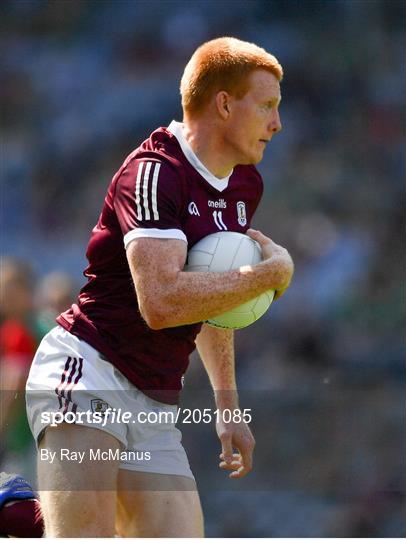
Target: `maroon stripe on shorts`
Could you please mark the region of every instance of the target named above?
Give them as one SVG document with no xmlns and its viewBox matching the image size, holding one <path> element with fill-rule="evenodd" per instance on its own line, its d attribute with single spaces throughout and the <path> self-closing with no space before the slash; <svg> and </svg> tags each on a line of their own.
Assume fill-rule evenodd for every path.
<svg viewBox="0 0 406 540">
<path fill-rule="evenodd" d="M 61 376 L 61 379 L 58 385 L 55 389 L 55 392 L 58 397 L 59 404 L 59 408 L 63 407 L 62 406 L 62 397 L 64 397 L 63 392 L 62 390 L 61 392 L 62 385 L 64 384 L 65 380 L 72 358 L 68 357 L 65 364 L 64 370 Z"/>
<path fill-rule="evenodd" d="M 77 358 L 73 358 L 73 364 L 67 381 L 65 387 L 63 391 L 63 393 L 68 390 L 69 386 L 70 385 L 75 374 L 76 368 L 77 362 L 78 364 L 78 360 Z M 64 414 L 68 411 L 70 400 L 69 395 L 69 391 L 67 392 L 67 396 L 65 399 L 65 404 L 63 412 Z"/>
<path fill-rule="evenodd" d="M 77 404 L 73 402 L 72 397 L 72 391 L 82 377 L 83 359 L 84 358 L 79 358 L 74 361 L 78 360 L 79 363 L 78 372 L 75 379 L 68 392 L 67 393 L 67 397 L 65 403 L 65 407 L 64 412 L 67 412 L 70 403 L 72 403 L 72 412 L 76 412 L 77 406 Z"/>
<path fill-rule="evenodd" d="M 79 358 L 79 369 L 78 374 L 76 378 L 73 386 L 76 386 L 77 382 L 78 383 L 82 376 L 83 360 L 83 358 Z M 72 411 L 75 412 L 76 412 L 77 406 L 77 404 L 73 402 Z M 72 388 L 70 391 L 70 399 L 71 397 Z"/>
</svg>

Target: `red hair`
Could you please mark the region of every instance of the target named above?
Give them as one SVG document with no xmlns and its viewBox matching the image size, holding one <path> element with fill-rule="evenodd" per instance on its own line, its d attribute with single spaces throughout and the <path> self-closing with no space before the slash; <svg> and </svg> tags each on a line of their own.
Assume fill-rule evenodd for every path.
<svg viewBox="0 0 406 540">
<path fill-rule="evenodd" d="M 196 116 L 203 110 L 214 94 L 221 90 L 226 91 L 240 99 L 245 95 L 249 87 L 248 77 L 254 70 L 263 69 L 270 72 L 281 82 L 283 75 L 283 70 L 277 59 L 262 48 L 254 44 L 230 37 L 223 37 L 206 42 L 197 49 L 186 66 L 181 80 L 180 91 L 182 98 L 182 105 L 185 115 Z"/>
</svg>

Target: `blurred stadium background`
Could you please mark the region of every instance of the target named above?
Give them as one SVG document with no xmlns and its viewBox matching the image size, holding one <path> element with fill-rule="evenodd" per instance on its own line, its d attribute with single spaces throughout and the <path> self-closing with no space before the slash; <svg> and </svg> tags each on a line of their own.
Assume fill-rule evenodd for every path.
<svg viewBox="0 0 406 540">
<path fill-rule="evenodd" d="M 275 54 L 285 69 L 281 110 L 283 131 L 275 138 L 259 168 L 265 179 L 265 194 L 255 225 L 290 249 L 296 263 L 295 279 L 287 295 L 256 325 L 237 334 L 238 370 L 242 407 L 253 407 L 257 444 L 255 469 L 250 478 L 234 483 L 217 470 L 219 446 L 212 426 L 188 426 L 183 437 L 201 490 L 209 536 L 405 536 L 405 352 L 404 219 L 405 215 L 404 120 L 405 2 L 395 0 L 301 1 L 210 1 L 77 1 L 5 0 L 1 7 L 2 78 L 0 87 L 2 144 L 1 204 L 2 284 L 1 321 L 2 353 L 2 388 L 22 389 L 33 350 L 57 312 L 71 302 L 83 280 L 84 255 L 89 233 L 96 221 L 109 181 L 125 156 L 157 127 L 182 118 L 177 87 L 185 63 L 197 45 L 216 36 L 231 35 L 256 42 Z M 34 481 L 34 448 L 25 424 L 23 398 L 14 392 L 3 392 L 0 469 L 18 471 Z M 182 402 L 185 407 L 212 406 L 210 390 L 198 358 L 193 356 Z"/>
</svg>

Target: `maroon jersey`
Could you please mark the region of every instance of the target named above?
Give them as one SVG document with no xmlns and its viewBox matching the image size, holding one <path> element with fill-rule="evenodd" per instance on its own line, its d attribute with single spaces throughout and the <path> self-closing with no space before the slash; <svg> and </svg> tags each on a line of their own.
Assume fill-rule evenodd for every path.
<svg viewBox="0 0 406 540">
<path fill-rule="evenodd" d="M 168 128 L 159 128 L 138 148 L 129 155 L 111 182 L 98 223 L 93 230 L 86 253 L 89 263 L 84 273 L 88 281 L 81 291 L 77 303 L 57 318 L 59 324 L 91 345 L 101 353 L 138 388 L 158 401 L 176 403 L 181 385 L 181 379 L 188 366 L 188 357 L 195 347 L 195 339 L 201 327 L 201 323 L 159 330 L 150 330 L 140 314 L 125 249 L 133 239 L 143 237 L 179 239 L 188 243 L 189 248 L 202 238 L 219 230 L 226 230 L 244 233 L 248 228 L 261 197 L 263 188 L 262 179 L 254 166 L 237 166 L 229 177 L 222 179 L 215 178 L 197 158 L 182 135 L 182 124 L 173 121 Z"/>
</svg>

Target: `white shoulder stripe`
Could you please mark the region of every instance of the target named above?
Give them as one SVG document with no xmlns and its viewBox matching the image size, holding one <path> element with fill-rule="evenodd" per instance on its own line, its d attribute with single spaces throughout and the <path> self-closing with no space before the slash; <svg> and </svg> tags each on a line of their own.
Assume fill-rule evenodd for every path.
<svg viewBox="0 0 406 540">
<path fill-rule="evenodd" d="M 143 200 L 145 215 L 145 220 L 150 220 L 150 214 L 148 198 L 148 189 L 149 177 L 152 164 L 152 162 L 147 162 L 144 175 L 143 190 Z"/>
<path fill-rule="evenodd" d="M 158 181 L 161 164 L 160 162 L 145 161 L 141 161 L 138 168 L 135 192 L 136 214 L 136 219 L 140 221 L 145 220 L 151 220 L 151 211 L 152 209 L 153 219 L 155 221 L 159 220 L 159 216 L 157 196 L 157 191 Z M 151 194 L 149 197 L 149 188 L 152 164 L 154 165 L 151 190 Z"/>
<path fill-rule="evenodd" d="M 137 177 L 136 182 L 135 197 L 136 209 L 137 211 L 136 216 L 137 220 L 142 220 L 142 211 L 140 201 L 140 194 L 141 178 L 144 165 L 144 162 L 141 162 L 138 169 Z"/>
<path fill-rule="evenodd" d="M 152 184 L 152 208 L 154 219 L 155 220 L 159 220 L 159 215 L 157 203 L 157 186 L 159 173 L 161 165 L 162 164 L 158 162 L 155 166 Z"/>
</svg>

